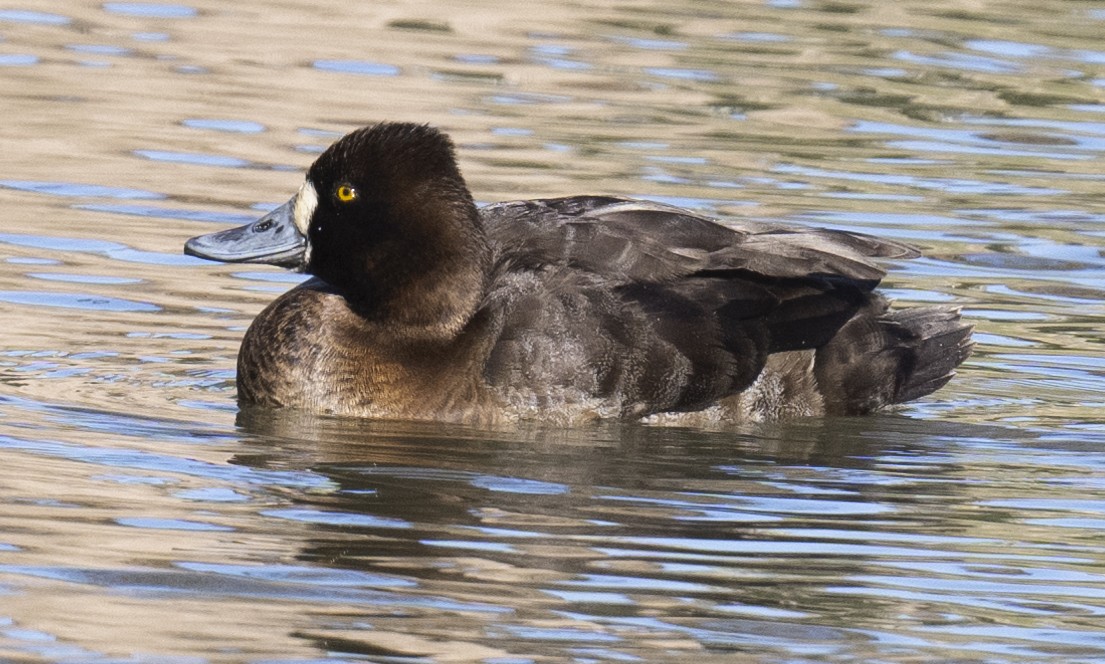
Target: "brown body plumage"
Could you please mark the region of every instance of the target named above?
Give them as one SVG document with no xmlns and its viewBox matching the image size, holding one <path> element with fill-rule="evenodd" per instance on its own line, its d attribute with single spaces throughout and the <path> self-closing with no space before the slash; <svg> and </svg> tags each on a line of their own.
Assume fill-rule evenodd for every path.
<svg viewBox="0 0 1105 664">
<path fill-rule="evenodd" d="M 970 329 L 953 309 L 926 307 L 892 312 L 874 288 L 885 273 L 872 259 L 915 257 L 907 245 L 853 233 L 748 222 L 723 225 L 682 209 L 647 201 L 593 196 L 501 203 L 477 210 L 457 167 L 451 141 L 435 129 L 419 125 L 385 123 L 351 133 L 333 145 L 310 168 L 305 185 L 289 203 L 251 226 L 191 240 L 188 252 L 217 259 L 271 262 L 302 269 L 318 277 L 279 297 L 257 317 L 244 338 L 238 362 L 239 396 L 244 402 L 360 416 L 487 423 L 531 419 L 570 423 L 602 417 L 690 422 L 765 419 L 803 415 L 860 414 L 922 396 L 944 385 L 971 350 Z"/>
</svg>

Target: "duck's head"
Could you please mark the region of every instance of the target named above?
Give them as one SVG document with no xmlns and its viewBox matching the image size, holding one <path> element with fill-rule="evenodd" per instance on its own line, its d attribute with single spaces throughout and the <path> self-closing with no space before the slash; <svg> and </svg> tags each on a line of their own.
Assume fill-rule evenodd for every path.
<svg viewBox="0 0 1105 664">
<path fill-rule="evenodd" d="M 328 147 L 309 168 L 304 183 L 288 202 L 249 225 L 189 239 L 184 252 L 195 256 L 225 262 L 268 263 L 306 272 L 323 279 L 370 317 L 399 317 L 411 323 L 440 316 L 439 308 L 456 309 L 463 289 L 482 291 L 489 253 L 483 228 L 468 189 L 459 171 L 451 139 L 431 126 L 406 123 L 382 123 L 352 132 Z"/>
</svg>

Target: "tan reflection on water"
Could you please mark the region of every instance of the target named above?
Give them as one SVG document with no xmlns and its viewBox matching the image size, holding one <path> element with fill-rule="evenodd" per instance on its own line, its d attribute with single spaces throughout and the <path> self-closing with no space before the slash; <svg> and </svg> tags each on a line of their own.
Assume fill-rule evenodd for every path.
<svg viewBox="0 0 1105 664">
<path fill-rule="evenodd" d="M 602 520 L 666 529 L 718 496 L 785 493 L 759 473 L 779 463 L 790 486 L 829 493 L 888 449 L 932 436 L 1006 440 L 989 429 L 935 433 L 912 420 L 797 426 L 680 443 L 664 431 L 626 442 L 624 432 L 507 437 L 502 451 L 411 445 L 404 430 L 371 435 L 330 421 L 235 428 L 233 361 L 243 329 L 261 307 L 292 283 L 275 270 L 190 263 L 179 257 L 184 239 L 223 225 L 173 217 L 184 212 L 247 218 L 292 194 L 316 151 L 346 130 L 379 119 L 427 121 L 445 127 L 460 144 L 462 166 L 479 201 L 590 192 L 669 197 L 723 216 L 780 217 L 846 212 L 870 230 L 923 244 L 931 259 L 896 271 L 889 283 L 913 296 L 961 303 L 989 337 L 958 379 L 915 411 L 949 421 L 1050 426 L 1068 435 L 1100 420 L 1102 302 L 1100 213 L 1101 110 L 1100 38 L 1105 22 L 1082 3 L 979 2 L 843 3 L 685 2 L 399 2 L 326 5 L 299 0 L 190 3 L 196 14 L 179 18 L 127 15 L 97 2 L 25 1 L 17 9 L 66 17 L 68 24 L 0 18 L 0 56 L 35 56 L 34 64 L 0 66 L 0 206 L 4 212 L 0 245 L 0 291 L 83 298 L 74 309 L 0 298 L 0 435 L 7 441 L 0 476 L 0 546 L 0 596 L 0 617 L 48 636 L 52 645 L 118 657 L 201 657 L 211 661 L 312 658 L 335 650 L 469 662 L 526 653 L 555 662 L 574 644 L 523 638 L 506 627 L 620 636 L 619 650 L 671 660 L 763 661 L 761 653 L 794 656 L 802 639 L 861 660 L 978 659 L 970 638 L 952 629 L 1014 622 L 1078 633 L 1101 582 L 1091 577 L 1051 615 L 1039 593 L 982 606 L 915 598 L 872 582 L 871 596 L 831 596 L 825 587 L 863 587 L 860 575 L 906 575 L 877 557 L 760 554 L 710 558 L 692 572 L 670 572 L 671 557 L 606 559 Z M 886 484 L 841 501 L 886 510 L 900 521 L 782 513 L 778 521 L 718 526 L 753 541 L 792 528 L 779 542 L 803 544 L 802 529 L 883 532 L 964 538 L 945 545 L 1008 565 L 1090 572 L 1104 561 L 1092 529 L 1044 525 L 990 500 L 1084 498 L 1095 466 L 1025 467 L 991 451 L 969 462 L 939 460 L 879 476 Z M 564 483 L 577 493 L 552 506 L 473 491 L 458 496 L 413 478 L 387 505 L 432 508 L 413 534 L 369 533 L 260 514 L 267 509 L 319 508 L 357 516 L 374 514 L 374 498 L 333 497 L 333 484 L 303 487 L 218 474 L 229 469 L 277 469 L 338 483 L 343 463 L 471 472 L 517 463 L 518 477 Z M 403 601 L 298 596 L 306 583 L 254 585 L 182 568 L 181 563 L 385 572 L 420 582 L 415 588 L 368 587 Z M 631 592 L 626 604 L 582 608 L 547 594 L 586 572 L 707 584 L 712 590 L 688 599 L 677 592 Z M 740 652 L 713 651 L 691 632 L 603 623 L 620 612 L 693 626 L 751 615 L 770 633 Z M 553 533 L 537 542 L 511 541 L 512 554 L 418 548 L 422 539 L 470 538 L 472 526 Z M 936 645 L 888 654 L 863 630 L 884 630 Z M 8 186 L 14 181 L 135 190 L 61 195 Z M 212 488 L 240 492 L 242 501 L 192 500 L 181 493 Z M 1005 42 L 1045 48 L 1044 55 L 1013 57 L 1000 51 Z M 245 131 L 210 130 L 196 120 L 249 122 Z M 21 641 L 16 658 L 62 660 Z M 577 494 L 643 499 L 595 507 Z M 370 75 L 326 70 L 324 61 L 369 69 Z M 532 443 L 536 461 L 506 444 Z M 917 146 L 906 139 L 946 140 L 944 147 Z M 726 462 L 740 467 L 735 479 L 718 476 Z M 460 602 L 443 610 L 411 599 Z M 1021 222 L 992 210 L 1040 215 Z M 0 629 L 0 653 L 17 640 Z"/>
</svg>

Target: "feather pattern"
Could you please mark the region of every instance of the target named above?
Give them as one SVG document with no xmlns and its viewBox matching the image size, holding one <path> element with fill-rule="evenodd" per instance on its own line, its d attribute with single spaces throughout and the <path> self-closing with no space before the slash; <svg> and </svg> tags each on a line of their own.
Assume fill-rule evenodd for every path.
<svg viewBox="0 0 1105 664">
<path fill-rule="evenodd" d="M 244 338 L 238 360 L 239 399 L 245 404 L 298 408 L 367 417 L 445 420 L 484 424 L 531 419 L 568 424 L 599 418 L 642 419 L 655 422 L 709 423 L 830 414 L 860 414 L 923 396 L 944 385 L 971 351 L 971 329 L 953 308 L 925 307 L 893 311 L 875 288 L 886 272 L 878 260 L 911 258 L 920 254 L 908 245 L 859 233 L 750 221 L 717 221 L 691 211 L 656 202 L 607 196 L 584 196 L 503 202 L 477 209 L 461 175 L 449 137 L 427 125 L 384 123 L 352 132 L 325 151 L 310 168 L 300 194 L 253 225 L 189 240 L 186 251 L 220 260 L 265 262 L 295 266 L 318 277 L 282 295 L 257 316 Z"/>
</svg>

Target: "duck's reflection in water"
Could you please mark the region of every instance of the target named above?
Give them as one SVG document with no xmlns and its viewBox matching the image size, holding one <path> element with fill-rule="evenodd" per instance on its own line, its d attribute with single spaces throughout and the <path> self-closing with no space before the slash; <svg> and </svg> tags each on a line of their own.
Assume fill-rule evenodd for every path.
<svg viewBox="0 0 1105 664">
<path fill-rule="evenodd" d="M 413 603 L 386 611 L 385 630 L 451 634 L 461 643 L 494 632 L 500 645 L 512 644 L 511 634 L 535 634 L 558 624 L 565 645 L 593 637 L 623 653 L 646 656 L 664 639 L 739 641 L 767 631 L 782 639 L 810 637 L 786 609 L 796 604 L 831 616 L 844 609 L 877 615 L 881 604 L 833 594 L 825 589 L 883 566 L 883 556 L 928 555 L 926 542 L 903 535 L 899 546 L 888 547 L 878 532 L 899 519 L 907 531 L 916 516 L 898 506 L 911 503 L 908 487 L 880 468 L 896 459 L 927 458 L 956 440 L 996 432 L 895 416 L 814 419 L 721 432 L 637 425 L 601 425 L 567 430 L 536 426 L 489 430 L 433 424 L 360 420 L 250 407 L 238 415 L 248 443 L 235 462 L 262 468 L 307 469 L 327 477 L 332 489 L 282 493 L 292 506 L 271 514 L 301 523 L 310 532 L 297 558 L 327 567 L 396 576 L 412 584 L 395 592 Z M 957 471 L 954 462 L 928 459 L 924 502 L 952 487 L 940 478 Z M 342 629 L 345 646 L 371 650 L 379 634 Z M 773 619 L 735 620 L 728 606 L 752 606 Z M 819 628 L 820 639 L 851 638 L 833 628 Z M 627 630 L 639 630 L 631 647 L 624 641 Z M 478 604 L 490 610 L 473 612 L 462 607 Z M 952 546 L 961 533 L 944 532 Z"/>
</svg>

